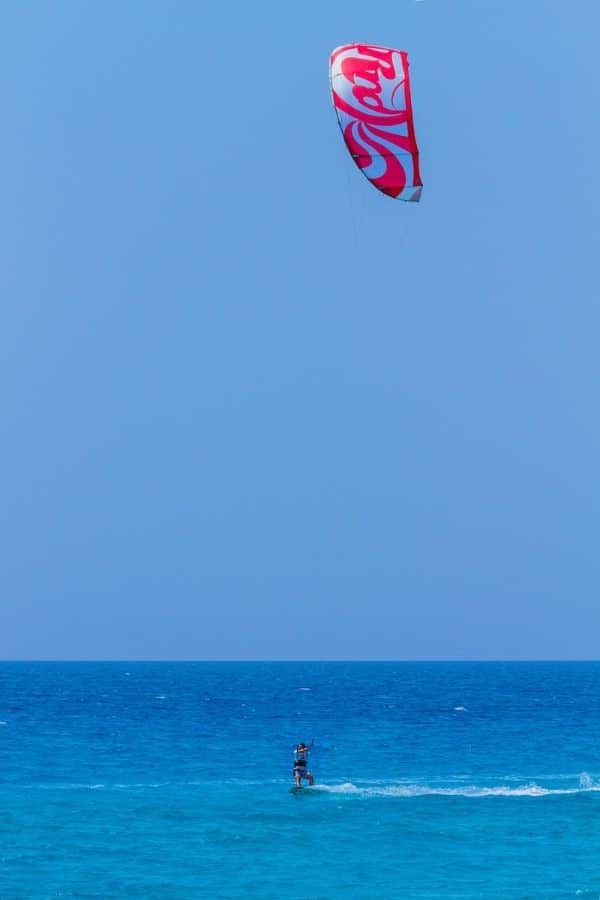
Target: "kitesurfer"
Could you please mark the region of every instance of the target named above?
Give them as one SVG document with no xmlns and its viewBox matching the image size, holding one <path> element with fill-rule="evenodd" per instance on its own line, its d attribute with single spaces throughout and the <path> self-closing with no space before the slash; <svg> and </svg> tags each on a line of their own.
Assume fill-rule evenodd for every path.
<svg viewBox="0 0 600 900">
<path fill-rule="evenodd" d="M 312 787 L 314 784 L 314 779 L 312 774 L 308 768 L 309 749 L 304 742 L 300 742 L 296 747 L 294 752 L 293 773 L 296 787 L 301 787 L 301 781 L 304 777 Z"/>
</svg>

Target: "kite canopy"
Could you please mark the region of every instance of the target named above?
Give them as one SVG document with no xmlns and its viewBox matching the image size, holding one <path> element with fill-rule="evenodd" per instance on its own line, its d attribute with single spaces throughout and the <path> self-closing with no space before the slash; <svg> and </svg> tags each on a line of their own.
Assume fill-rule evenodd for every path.
<svg viewBox="0 0 600 900">
<path fill-rule="evenodd" d="M 346 44 L 334 50 L 330 59 L 330 79 L 333 103 L 346 145 L 356 164 L 373 185 L 387 195 L 407 201 L 418 201 L 421 195 L 422 185 L 419 169 L 419 154 L 415 136 L 410 88 L 408 54 L 403 51 L 365 44 Z"/>
</svg>

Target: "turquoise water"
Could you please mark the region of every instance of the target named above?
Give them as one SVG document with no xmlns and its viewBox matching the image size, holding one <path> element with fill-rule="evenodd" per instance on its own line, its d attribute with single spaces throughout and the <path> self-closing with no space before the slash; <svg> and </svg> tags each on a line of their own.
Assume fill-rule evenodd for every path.
<svg viewBox="0 0 600 900">
<path fill-rule="evenodd" d="M 58 664 L 0 664 L 0 897 L 5 898 L 85 897 L 234 898 L 513 897 L 600 897 L 600 664 L 315 664 Z M 291 796 L 291 762 L 294 743 L 312 740 L 317 790 Z"/>
</svg>

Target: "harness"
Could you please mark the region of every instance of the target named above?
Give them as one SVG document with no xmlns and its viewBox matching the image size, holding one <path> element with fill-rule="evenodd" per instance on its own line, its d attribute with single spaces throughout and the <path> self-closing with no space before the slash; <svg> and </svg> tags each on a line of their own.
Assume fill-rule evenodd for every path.
<svg viewBox="0 0 600 900">
<path fill-rule="evenodd" d="M 303 749 L 302 751 L 296 750 L 294 753 L 294 765 L 293 763 L 294 770 L 303 770 L 307 768 L 308 759 L 307 761 L 308 751 Z"/>
</svg>

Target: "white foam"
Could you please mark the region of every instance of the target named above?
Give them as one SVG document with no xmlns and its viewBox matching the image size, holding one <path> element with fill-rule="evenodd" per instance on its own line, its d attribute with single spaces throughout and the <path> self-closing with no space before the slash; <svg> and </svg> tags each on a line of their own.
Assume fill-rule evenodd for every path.
<svg viewBox="0 0 600 900">
<path fill-rule="evenodd" d="M 27 785 L 28 788 L 39 788 L 45 790 L 95 790 L 104 789 L 105 785 L 101 783 L 40 783 L 42 784 L 31 785 Z"/>
<path fill-rule="evenodd" d="M 600 792 L 600 784 L 595 784 L 590 777 L 581 776 L 578 787 L 568 788 L 556 788 L 544 787 L 534 782 L 512 787 L 505 785 L 489 786 L 467 785 L 459 787 L 449 787 L 415 784 L 404 784 L 384 785 L 380 787 L 359 786 L 349 782 L 335 785 L 317 784 L 316 789 L 325 793 L 352 795 L 365 798 L 374 797 L 388 797 L 413 798 L 433 796 L 475 798 L 496 797 L 541 797 L 563 795 L 572 795 L 590 792 Z"/>
<path fill-rule="evenodd" d="M 121 790 L 133 790 L 146 789 L 150 788 L 153 789 L 162 787 L 167 786 L 171 782 L 161 782 L 157 783 L 117 783 L 112 786 L 116 789 Z"/>
<path fill-rule="evenodd" d="M 455 712 L 456 711 L 467 711 L 467 708 L 463 706 L 457 706 L 453 708 Z"/>
</svg>

